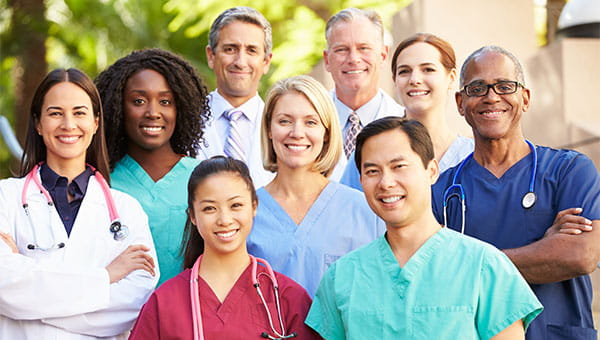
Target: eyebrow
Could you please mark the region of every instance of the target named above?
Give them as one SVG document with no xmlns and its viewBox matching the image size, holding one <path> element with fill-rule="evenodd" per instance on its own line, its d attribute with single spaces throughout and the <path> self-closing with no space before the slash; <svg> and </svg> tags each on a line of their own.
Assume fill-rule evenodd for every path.
<svg viewBox="0 0 600 340">
<path fill-rule="evenodd" d="M 139 93 L 145 95 L 149 92 L 148 91 L 136 89 L 133 89 L 128 92 L 132 92 Z M 170 90 L 167 90 L 163 91 L 159 91 L 158 93 L 161 95 L 167 94 L 171 94 L 174 93 Z"/>
<path fill-rule="evenodd" d="M 403 157 L 397 157 L 393 159 L 392 159 L 385 164 L 391 164 L 405 160 L 405 158 Z M 362 165 L 363 168 L 375 166 L 378 166 L 378 164 L 370 162 L 364 162 Z"/>
<path fill-rule="evenodd" d="M 419 64 L 416 66 L 438 66 L 434 63 L 430 62 L 427 62 Z M 397 68 L 400 68 L 407 67 L 409 68 L 412 67 L 406 64 L 400 64 L 402 65 L 398 65 Z"/>
<path fill-rule="evenodd" d="M 216 200 L 210 199 L 204 199 L 197 202 L 200 203 L 212 203 L 216 202 Z M 227 201 L 231 201 L 236 199 L 242 197 L 241 195 L 236 195 L 227 199 Z"/>
<path fill-rule="evenodd" d="M 46 111 L 55 110 L 62 110 L 63 108 L 59 106 L 50 106 L 48 107 L 47 107 Z M 88 107 L 84 105 L 78 105 L 80 106 L 75 106 L 72 108 L 76 110 L 83 109 L 88 109 Z"/>
</svg>

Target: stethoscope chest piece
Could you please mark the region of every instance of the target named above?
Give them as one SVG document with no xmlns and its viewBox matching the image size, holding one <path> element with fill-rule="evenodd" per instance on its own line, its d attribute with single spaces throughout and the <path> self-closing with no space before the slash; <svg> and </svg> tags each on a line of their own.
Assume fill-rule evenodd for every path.
<svg viewBox="0 0 600 340">
<path fill-rule="evenodd" d="M 536 202 L 537 198 L 535 193 L 531 191 L 529 191 L 523 196 L 522 201 L 522 207 L 526 209 L 530 209 Z"/>
<path fill-rule="evenodd" d="M 118 241 L 122 241 L 123 240 L 129 235 L 129 231 L 127 226 L 121 224 L 120 221 L 115 221 L 111 223 L 110 230 L 113 234 L 113 236 L 114 240 Z"/>
</svg>

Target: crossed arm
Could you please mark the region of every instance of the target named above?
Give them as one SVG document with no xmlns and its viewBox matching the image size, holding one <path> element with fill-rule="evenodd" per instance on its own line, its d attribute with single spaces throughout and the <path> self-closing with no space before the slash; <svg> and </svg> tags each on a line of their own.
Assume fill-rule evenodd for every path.
<svg viewBox="0 0 600 340">
<path fill-rule="evenodd" d="M 524 247 L 503 250 L 512 261 L 527 281 L 532 284 L 540 284 L 560 281 L 591 273 L 596 267 L 600 259 L 600 220 L 591 221 L 578 214 L 582 212 L 581 208 L 571 208 L 558 212 L 553 225 L 548 228 L 543 238 Z"/>
</svg>

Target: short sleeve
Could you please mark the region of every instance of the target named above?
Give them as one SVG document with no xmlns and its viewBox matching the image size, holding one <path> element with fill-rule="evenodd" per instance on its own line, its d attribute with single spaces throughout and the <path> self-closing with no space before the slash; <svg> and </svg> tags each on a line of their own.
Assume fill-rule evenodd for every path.
<svg viewBox="0 0 600 340">
<path fill-rule="evenodd" d="M 129 338 L 131 340 L 142 339 L 159 339 L 159 318 L 157 298 L 156 293 L 153 293 L 142 309 L 134 326 Z"/>
<path fill-rule="evenodd" d="M 326 272 L 321 281 L 305 322 L 309 326 L 318 332 L 324 339 L 331 340 L 345 340 L 345 328 L 336 302 L 335 285 L 335 262 Z"/>
<path fill-rule="evenodd" d="M 582 154 L 577 154 L 572 159 L 569 165 L 562 170 L 560 183 L 555 197 L 558 199 L 557 206 L 559 211 L 569 208 L 575 207 L 579 207 L 583 208 L 582 216 L 592 220 L 600 220 L 600 176 L 596 167 L 592 161 L 586 156 Z"/>
<path fill-rule="evenodd" d="M 529 286 L 515 267 L 505 254 L 490 246 L 486 251 L 482 268 L 479 294 L 478 309 L 476 315 L 476 325 L 481 339 L 489 339 L 520 319 L 522 320 L 526 330 L 536 316 L 542 312 L 542 306 Z"/>
</svg>

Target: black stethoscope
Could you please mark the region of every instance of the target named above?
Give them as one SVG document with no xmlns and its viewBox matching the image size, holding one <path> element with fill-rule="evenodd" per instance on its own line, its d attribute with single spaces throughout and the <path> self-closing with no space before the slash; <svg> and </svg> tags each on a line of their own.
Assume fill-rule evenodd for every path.
<svg viewBox="0 0 600 340">
<path fill-rule="evenodd" d="M 40 246 L 37 239 L 37 235 L 26 198 L 29 185 L 32 180 L 46 199 L 49 213 L 49 223 L 52 223 L 51 210 L 54 205 L 51 197 L 48 191 L 43 187 L 38 174 L 41 163 L 39 163 L 27 174 L 21 196 L 22 206 L 28 219 L 31 229 L 33 237 L 33 243 L 27 244 L 27 249 L 32 250 L 39 250 L 46 251 L 60 249 L 65 247 L 65 242 L 55 242 L 56 238 L 52 227 L 50 224 L 50 231 L 53 242 L 50 246 Z M 117 241 L 121 241 L 127 237 L 129 233 L 127 226 L 121 224 L 119 216 L 108 184 L 100 172 L 90 165 L 87 164 L 91 169 L 103 192 L 108 208 L 111 222 L 109 229 L 113 234 L 113 238 Z"/>
<path fill-rule="evenodd" d="M 267 339 L 276 340 L 289 339 L 298 336 L 295 332 L 286 335 L 280 304 L 279 293 L 279 287 L 274 273 L 271 267 L 266 260 L 249 255 L 250 256 L 252 272 L 252 284 L 256 289 L 257 293 L 266 311 L 272 333 L 276 335 L 273 336 L 266 332 L 261 332 L 260 337 Z M 204 340 L 202 317 L 199 298 L 198 283 L 198 273 L 202 255 L 200 255 L 194 264 L 191 270 L 190 287 L 194 340 Z M 281 332 L 277 331 L 273 323 L 273 319 L 269 310 L 261 289 L 258 275 L 265 275 L 272 281 L 276 305 L 278 319 Z M 265 266 L 268 274 L 263 273 L 257 274 L 257 263 L 259 262 Z"/>
<path fill-rule="evenodd" d="M 461 204 L 461 211 L 462 215 L 461 226 L 461 233 L 464 234 L 465 224 L 465 215 L 466 209 L 464 188 L 461 184 L 457 182 L 463 167 L 473 156 L 473 152 L 462 161 L 458 167 L 453 177 L 452 184 L 444 191 L 443 200 L 443 209 L 444 225 L 448 227 L 447 220 L 447 202 L 454 197 L 458 198 Z M 523 197 L 521 201 L 522 207 L 525 209 L 530 209 L 536 203 L 537 197 L 534 190 L 534 185 L 537 172 L 537 151 L 534 145 L 530 141 L 525 140 L 531 150 L 533 157 L 532 167 L 529 185 L 529 190 Z"/>
</svg>

